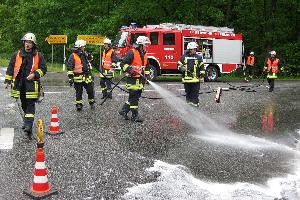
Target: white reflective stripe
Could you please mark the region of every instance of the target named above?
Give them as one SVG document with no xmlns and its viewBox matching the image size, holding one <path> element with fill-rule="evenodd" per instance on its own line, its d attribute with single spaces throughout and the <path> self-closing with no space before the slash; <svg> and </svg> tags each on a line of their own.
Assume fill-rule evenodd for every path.
<svg viewBox="0 0 300 200">
<path fill-rule="evenodd" d="M 45 163 L 46 162 L 36 162 L 35 167 L 35 169 L 45 169 L 46 168 Z"/>
<path fill-rule="evenodd" d="M 164 48 L 164 50 L 174 50 L 174 48 Z"/>
<path fill-rule="evenodd" d="M 52 118 L 58 118 L 57 114 L 52 114 Z"/>
<path fill-rule="evenodd" d="M 47 183 L 48 181 L 47 175 L 43 176 L 34 176 L 34 178 L 33 182 L 36 183 Z"/>
<path fill-rule="evenodd" d="M 59 123 L 57 122 L 51 122 L 51 126 L 55 127 L 59 126 Z"/>
</svg>

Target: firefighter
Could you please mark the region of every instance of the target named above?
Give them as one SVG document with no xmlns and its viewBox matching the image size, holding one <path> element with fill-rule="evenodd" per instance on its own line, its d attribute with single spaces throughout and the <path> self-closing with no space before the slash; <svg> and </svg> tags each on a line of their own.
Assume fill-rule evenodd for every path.
<svg viewBox="0 0 300 200">
<path fill-rule="evenodd" d="M 82 93 L 83 95 L 83 89 L 84 87 L 86 91 L 88 96 L 88 101 L 90 105 L 91 109 L 95 109 L 94 90 L 94 85 L 93 76 L 91 70 L 92 67 L 89 61 L 89 56 L 87 52 L 85 50 L 86 45 L 86 41 L 84 40 L 77 40 L 73 49 L 73 52 L 69 57 L 67 65 L 69 82 L 69 83 L 71 87 L 74 83 L 74 87 L 76 92 L 76 107 L 77 111 L 81 111 L 83 106 Z"/>
<path fill-rule="evenodd" d="M 254 78 L 253 77 L 255 69 L 255 58 L 253 50 L 251 53 L 250 51 L 250 55 L 247 58 L 246 66 L 244 72 L 244 78 L 245 82 L 249 82 L 249 81 Z"/>
<path fill-rule="evenodd" d="M 104 41 L 104 50 L 102 58 L 102 65 L 100 68 L 100 83 L 102 94 L 103 94 L 102 99 L 104 99 L 108 94 L 108 98 L 112 99 L 112 92 L 108 92 L 110 93 L 107 92 L 111 90 L 111 80 L 114 76 L 114 68 L 118 67 L 117 66 L 117 61 L 118 63 L 119 59 L 116 53 L 115 53 L 111 43 L 111 40 L 107 38 L 105 38 Z"/>
<path fill-rule="evenodd" d="M 280 62 L 276 55 L 276 51 L 271 51 L 270 54 L 269 58 L 267 58 L 264 66 L 264 72 L 267 72 L 267 80 L 269 84 L 269 92 L 273 92 L 274 88 L 274 82 L 277 77 L 277 73 L 279 72 Z"/>
<path fill-rule="evenodd" d="M 203 63 L 202 58 L 200 55 L 196 54 L 196 52 L 198 45 L 196 42 L 189 42 L 187 46 L 187 51 L 183 54 L 178 62 L 178 69 L 182 74 L 182 80 L 186 94 L 186 99 L 187 103 L 193 106 L 198 107 L 199 105 L 199 99 L 200 81 L 200 77 L 205 74 L 205 72 L 203 68 Z"/>
<path fill-rule="evenodd" d="M 143 122 L 138 113 L 138 107 L 139 99 L 143 90 L 144 85 L 149 77 L 149 72 L 148 59 L 146 49 L 150 42 L 149 38 L 145 36 L 139 36 L 134 44 L 134 48 L 128 51 L 121 63 L 121 66 L 124 72 L 126 72 L 127 77 L 126 84 L 126 88 L 129 92 L 129 96 L 128 101 L 124 104 L 122 108 L 118 113 L 123 116 L 126 121 L 130 118 L 127 115 L 130 110 L 132 113 L 131 120 L 135 122 Z"/>
<path fill-rule="evenodd" d="M 35 104 L 39 97 L 41 88 L 40 83 L 40 78 L 46 74 L 47 70 L 46 64 L 42 54 L 38 52 L 37 47 L 36 36 L 32 33 L 26 33 L 21 40 L 23 44 L 23 47 L 15 53 L 12 57 L 8 66 L 5 78 L 5 88 L 11 87 L 11 96 L 16 99 L 20 98 L 21 102 L 21 106 L 24 113 L 23 120 L 24 124 L 23 124 L 22 128 L 30 139 L 32 135 L 32 128 L 34 120 L 35 108 Z"/>
</svg>

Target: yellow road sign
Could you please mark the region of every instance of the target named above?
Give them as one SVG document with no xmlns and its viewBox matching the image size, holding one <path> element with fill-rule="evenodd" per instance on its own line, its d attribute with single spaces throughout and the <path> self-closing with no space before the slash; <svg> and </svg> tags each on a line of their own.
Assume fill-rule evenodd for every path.
<svg viewBox="0 0 300 200">
<path fill-rule="evenodd" d="M 88 43 L 87 44 L 99 45 L 103 45 L 104 41 L 104 39 L 105 37 L 98 35 L 78 35 L 77 38 L 77 40 L 84 40 Z"/>
<path fill-rule="evenodd" d="M 66 44 L 67 42 L 67 35 L 51 35 L 49 36 L 44 40 L 48 42 L 48 44 Z"/>
</svg>

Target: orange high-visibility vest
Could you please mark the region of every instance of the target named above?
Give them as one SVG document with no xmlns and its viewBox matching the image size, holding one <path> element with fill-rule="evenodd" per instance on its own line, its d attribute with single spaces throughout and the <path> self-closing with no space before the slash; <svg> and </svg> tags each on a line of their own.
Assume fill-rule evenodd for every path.
<svg viewBox="0 0 300 200">
<path fill-rule="evenodd" d="M 253 56 L 248 56 L 247 61 L 247 63 L 245 64 L 249 65 L 254 66 L 255 57 Z"/>
<path fill-rule="evenodd" d="M 279 59 L 275 58 L 276 59 L 272 62 L 270 58 L 268 58 L 267 62 L 268 72 L 277 73 L 278 73 Z"/>
<path fill-rule="evenodd" d="M 74 67 L 73 72 L 77 74 L 79 74 L 83 72 L 83 67 L 80 57 L 75 53 L 73 53 L 75 66 Z"/>
<path fill-rule="evenodd" d="M 107 53 L 103 52 L 103 56 L 102 57 L 103 63 L 102 67 L 106 70 L 110 70 L 112 67 L 112 57 L 113 49 L 110 49 Z"/>
<path fill-rule="evenodd" d="M 20 68 L 22 64 L 22 58 L 20 54 L 20 51 L 18 51 L 17 55 L 16 53 L 16 58 L 14 68 L 13 79 L 14 81 L 17 76 L 19 72 Z M 38 53 L 37 52 L 35 56 L 34 54 L 32 67 L 31 69 L 31 72 L 36 70 L 38 69 L 39 59 Z"/>
<path fill-rule="evenodd" d="M 138 72 L 141 73 L 142 73 L 143 68 L 147 65 L 148 59 L 146 52 L 144 55 L 144 61 L 143 63 L 139 52 L 137 49 L 132 49 L 134 56 L 134 57 L 133 61 L 131 65 L 136 68 L 138 68 Z M 135 75 L 137 76 L 132 76 L 135 77 L 140 77 L 140 75 Z"/>
</svg>

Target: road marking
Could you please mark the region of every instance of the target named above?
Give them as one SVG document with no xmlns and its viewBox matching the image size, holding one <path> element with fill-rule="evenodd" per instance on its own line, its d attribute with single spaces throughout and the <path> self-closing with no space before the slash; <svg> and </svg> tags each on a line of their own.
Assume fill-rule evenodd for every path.
<svg viewBox="0 0 300 200">
<path fill-rule="evenodd" d="M 12 149 L 13 147 L 14 130 L 13 128 L 1 128 L 0 131 L 0 149 Z"/>
</svg>

